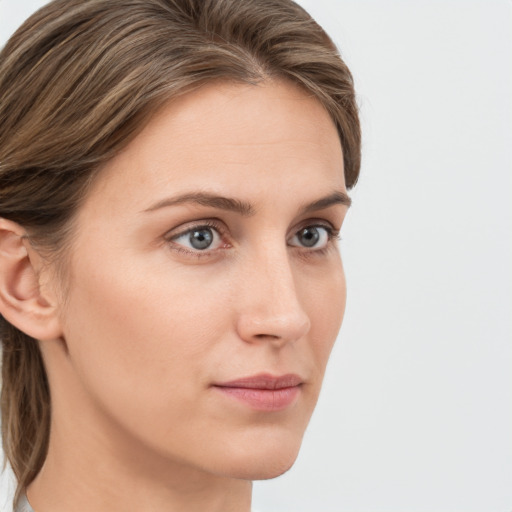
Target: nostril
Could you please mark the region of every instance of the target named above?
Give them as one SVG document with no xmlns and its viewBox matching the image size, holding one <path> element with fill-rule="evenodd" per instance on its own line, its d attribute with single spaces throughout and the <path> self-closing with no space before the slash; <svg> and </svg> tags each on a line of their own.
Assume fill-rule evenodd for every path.
<svg viewBox="0 0 512 512">
<path fill-rule="evenodd" d="M 270 334 L 257 334 L 253 336 L 258 339 L 267 339 L 265 338 L 279 339 L 280 337 L 281 336 Z"/>
</svg>

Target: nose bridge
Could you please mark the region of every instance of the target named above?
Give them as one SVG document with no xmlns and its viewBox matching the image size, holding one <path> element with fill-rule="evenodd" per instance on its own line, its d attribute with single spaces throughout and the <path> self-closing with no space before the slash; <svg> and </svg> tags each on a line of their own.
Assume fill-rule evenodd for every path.
<svg viewBox="0 0 512 512">
<path fill-rule="evenodd" d="M 261 250 L 254 253 L 247 263 L 248 268 L 246 273 L 247 279 L 243 286 L 243 297 L 240 297 L 238 327 L 240 336 L 247 341 L 254 341 L 262 338 L 275 340 L 281 343 L 298 339 L 305 335 L 310 329 L 310 320 L 300 301 L 296 286 L 296 276 L 292 267 L 286 245 L 266 246 Z"/>
</svg>

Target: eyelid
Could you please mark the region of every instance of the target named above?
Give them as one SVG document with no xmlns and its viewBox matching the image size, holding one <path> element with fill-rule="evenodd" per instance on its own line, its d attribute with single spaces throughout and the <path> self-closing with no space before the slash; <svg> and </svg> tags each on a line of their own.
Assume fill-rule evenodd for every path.
<svg viewBox="0 0 512 512">
<path fill-rule="evenodd" d="M 290 238 L 294 236 L 301 230 L 308 227 L 320 227 L 326 229 L 329 234 L 336 238 L 339 236 L 340 230 L 333 225 L 333 223 L 325 219 L 317 218 L 313 218 L 311 219 L 307 219 L 303 221 L 294 227 L 290 236 Z"/>
<path fill-rule="evenodd" d="M 201 219 L 203 220 L 193 221 L 184 224 L 167 232 L 164 236 L 165 240 L 171 241 L 190 232 L 204 227 L 211 228 L 217 230 L 220 234 L 224 234 L 226 230 L 221 226 L 221 222 L 216 219 Z"/>
</svg>

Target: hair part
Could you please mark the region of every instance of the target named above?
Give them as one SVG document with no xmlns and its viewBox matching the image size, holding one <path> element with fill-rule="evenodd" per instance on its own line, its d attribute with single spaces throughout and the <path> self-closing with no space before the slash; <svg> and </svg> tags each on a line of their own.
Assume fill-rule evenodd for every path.
<svg viewBox="0 0 512 512">
<path fill-rule="evenodd" d="M 327 34 L 302 8 L 289 0 L 60 0 L 54 0 L 30 17 L 10 39 L 0 54 L 0 216 L 21 224 L 34 247 L 49 258 L 63 263 L 73 231 L 73 218 L 101 166 L 126 146 L 165 103 L 205 83 L 217 80 L 254 84 L 273 79 L 291 80 L 316 97 L 327 110 L 337 127 L 343 152 L 346 185 L 350 189 L 357 181 L 360 165 L 360 129 L 352 76 Z M 3 448 L 18 480 L 15 502 L 41 469 L 48 449 L 51 412 L 50 392 L 43 360 L 37 342 L 0 317 L 0 334 L 3 350 L 1 407 Z"/>
</svg>

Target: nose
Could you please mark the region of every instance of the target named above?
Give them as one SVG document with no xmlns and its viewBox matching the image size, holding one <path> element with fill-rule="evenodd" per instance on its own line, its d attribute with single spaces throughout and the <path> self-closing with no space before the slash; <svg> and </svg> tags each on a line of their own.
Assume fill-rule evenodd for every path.
<svg viewBox="0 0 512 512">
<path fill-rule="evenodd" d="M 237 331 L 241 339 L 249 343 L 254 343 L 263 341 L 270 342 L 276 347 L 301 339 L 309 332 L 311 325 L 310 318 L 300 302 L 293 270 L 290 264 L 286 248 L 281 251 L 274 251 L 271 255 L 267 254 L 256 257 L 249 263 L 250 269 L 244 272 L 245 278 L 239 281 L 241 283 L 237 299 L 238 316 L 237 321 Z"/>
</svg>

